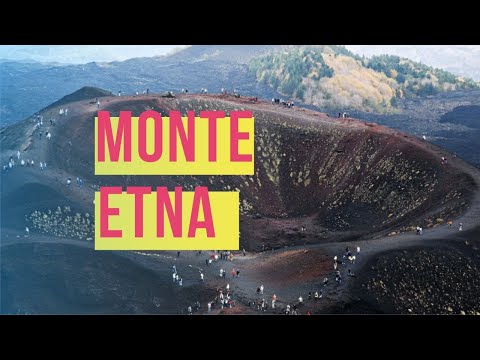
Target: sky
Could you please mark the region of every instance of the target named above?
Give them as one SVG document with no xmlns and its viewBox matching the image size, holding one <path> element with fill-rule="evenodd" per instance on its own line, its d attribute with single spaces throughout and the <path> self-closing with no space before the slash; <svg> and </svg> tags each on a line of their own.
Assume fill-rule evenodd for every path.
<svg viewBox="0 0 480 360">
<path fill-rule="evenodd" d="M 136 57 L 148 57 L 164 55 L 186 45 L 0 45 L 0 59 L 19 60 L 32 60 L 40 62 L 56 62 L 70 64 L 78 64 L 92 62 L 99 62 L 120 61 Z"/>
</svg>

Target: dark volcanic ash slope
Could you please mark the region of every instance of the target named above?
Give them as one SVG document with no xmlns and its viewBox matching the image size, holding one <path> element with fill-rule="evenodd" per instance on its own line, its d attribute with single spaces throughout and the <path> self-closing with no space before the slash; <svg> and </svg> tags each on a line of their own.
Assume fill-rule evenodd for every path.
<svg viewBox="0 0 480 360">
<path fill-rule="evenodd" d="M 369 261 L 356 286 L 362 289 L 358 292 L 361 298 L 373 308 L 386 313 L 445 314 L 480 314 L 480 305 L 478 301 L 480 294 L 480 271 L 478 257 L 467 256 L 452 246 L 438 246 L 440 247 L 415 248 L 392 251 L 379 254 L 376 258 Z M 458 248 L 462 244 L 456 244 Z"/>
<path fill-rule="evenodd" d="M 456 216 L 467 207 L 475 186 L 474 180 L 453 163 L 443 167 L 436 149 L 417 139 L 383 127 L 350 119 L 331 118 L 323 114 L 303 109 L 289 109 L 263 102 L 252 104 L 246 100 L 225 96 L 204 96 L 192 95 L 169 99 L 156 96 L 132 97 L 104 97 L 101 108 L 116 116 L 120 110 L 130 109 L 136 116 L 146 109 L 154 109 L 165 114 L 170 110 L 186 111 L 247 109 L 252 111 L 255 118 L 255 176 L 94 176 L 94 119 L 97 109 L 87 99 L 69 104 L 69 117 L 59 117 L 45 155 L 52 167 L 60 169 L 74 178 L 79 175 L 94 187 L 104 185 L 165 185 L 171 188 L 180 184 L 187 190 L 192 190 L 194 186 L 207 185 L 211 190 L 240 191 L 242 246 L 253 249 L 263 243 L 276 248 L 299 238 L 304 242 L 317 242 L 327 239 L 339 239 L 370 233 L 410 227 L 419 224 L 430 227 Z M 34 153 L 41 148 L 34 131 L 27 132 L 24 149 L 26 153 Z M 28 120 L 5 130 L 5 138 L 13 138 L 8 132 L 23 126 L 31 126 Z M 16 149 L 19 144 L 4 142 L 7 148 Z M 48 109 L 48 114 L 58 114 L 58 109 Z M 300 226 L 305 226 L 308 230 L 301 233 Z"/>
</svg>

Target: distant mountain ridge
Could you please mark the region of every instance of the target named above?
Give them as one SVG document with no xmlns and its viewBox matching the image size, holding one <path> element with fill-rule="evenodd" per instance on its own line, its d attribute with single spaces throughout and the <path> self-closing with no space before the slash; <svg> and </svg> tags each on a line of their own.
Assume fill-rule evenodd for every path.
<svg viewBox="0 0 480 360">
<path fill-rule="evenodd" d="M 279 96 L 283 93 L 294 98 L 301 99 L 306 103 L 323 107 L 327 106 L 350 107 L 361 110 L 382 111 L 393 109 L 395 104 L 391 102 L 396 90 L 395 80 L 359 62 L 356 56 L 339 46 L 323 46 L 323 50 L 329 49 L 332 58 L 322 57 L 328 68 L 332 68 L 333 76 L 315 80 L 315 76 L 321 76 L 321 72 L 303 80 L 302 74 L 297 74 L 307 85 L 304 94 L 285 91 L 284 87 L 277 88 L 260 76 L 258 72 L 252 70 L 252 65 L 274 53 L 290 52 L 292 59 L 296 57 L 301 46 L 257 45 L 195 45 L 164 56 L 132 59 L 107 63 L 99 63 L 93 62 L 80 65 L 60 65 L 20 62 L 0 62 L 0 125 L 5 125 L 24 118 L 64 96 L 86 86 L 102 88 L 115 94 L 120 91 L 126 95 L 149 88 L 151 92 L 162 92 L 167 90 L 178 92 L 183 88 L 188 88 L 192 92 L 199 92 L 201 88 L 207 88 L 211 92 L 220 92 L 220 88 L 235 89 L 242 94 L 263 97 Z M 370 85 L 357 91 L 355 87 L 360 85 L 364 74 L 371 78 Z M 291 74 L 277 74 L 280 81 L 284 81 Z M 350 103 L 335 100 L 336 97 L 351 98 Z"/>
</svg>

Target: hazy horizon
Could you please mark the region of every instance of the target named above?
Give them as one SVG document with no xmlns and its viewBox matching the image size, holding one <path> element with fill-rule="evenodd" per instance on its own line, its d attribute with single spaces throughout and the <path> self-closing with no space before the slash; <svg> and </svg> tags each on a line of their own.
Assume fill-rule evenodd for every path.
<svg viewBox="0 0 480 360">
<path fill-rule="evenodd" d="M 122 61 L 133 58 L 142 57 L 150 57 L 166 55 L 189 45 L 0 45 L 0 59 L 16 61 L 33 61 L 46 63 L 77 64 L 82 64 L 90 62 L 103 62 Z M 444 69 L 455 74 L 472 78 L 480 82 L 480 45 L 345 45 L 346 48 L 359 55 L 371 56 L 383 54 L 396 55 L 418 61 L 430 66 Z"/>
<path fill-rule="evenodd" d="M 0 45 L 0 59 L 18 61 L 55 62 L 65 64 L 82 64 L 90 62 L 103 62 L 122 61 L 139 57 L 150 57 L 166 55 L 187 45 Z"/>
</svg>

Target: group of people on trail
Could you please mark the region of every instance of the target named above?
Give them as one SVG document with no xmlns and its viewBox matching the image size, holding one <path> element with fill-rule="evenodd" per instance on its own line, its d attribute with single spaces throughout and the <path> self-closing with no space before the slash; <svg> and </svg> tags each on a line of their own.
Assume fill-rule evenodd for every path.
<svg viewBox="0 0 480 360">
<path fill-rule="evenodd" d="M 12 155 L 9 157 L 9 161 L 7 164 L 2 166 L 3 171 L 5 172 L 14 168 L 16 163 L 15 161 L 15 157 L 20 165 L 22 166 L 20 167 L 34 167 L 35 165 L 35 161 L 33 160 L 29 160 L 21 159 L 21 155 L 20 151 L 17 151 L 16 156 Z M 40 162 L 39 164 L 40 170 L 44 170 L 47 168 L 47 164 L 44 162 Z"/>
<path fill-rule="evenodd" d="M 345 112 L 341 113 L 339 111 L 338 116 L 338 118 L 348 118 L 350 117 L 348 113 Z"/>
<path fill-rule="evenodd" d="M 416 234 L 418 235 L 422 235 L 423 233 L 423 228 L 419 226 L 417 226 L 416 229 Z"/>
<path fill-rule="evenodd" d="M 294 107 L 294 102 L 292 101 L 285 101 L 284 99 L 280 98 L 272 98 L 272 104 L 277 104 L 282 105 L 288 108 L 290 108 Z"/>
<path fill-rule="evenodd" d="M 444 156 L 442 156 L 441 159 L 441 164 L 443 165 L 447 165 L 448 163 L 448 159 Z"/>
<path fill-rule="evenodd" d="M 67 116 L 68 114 L 68 108 L 63 109 L 62 107 L 59 111 L 59 114 L 62 115 Z"/>
<path fill-rule="evenodd" d="M 183 286 L 183 280 L 179 275 L 178 273 L 175 265 L 173 265 L 172 268 L 172 274 L 173 282 L 179 285 L 179 286 Z"/>
</svg>

